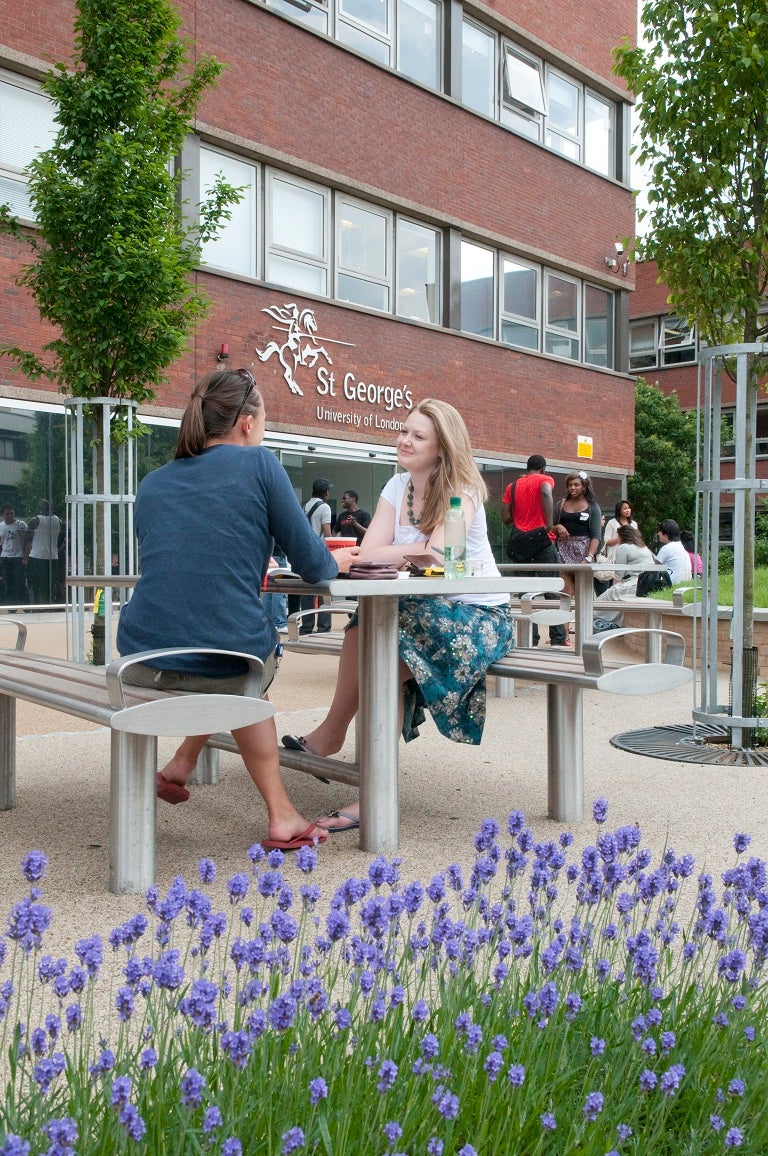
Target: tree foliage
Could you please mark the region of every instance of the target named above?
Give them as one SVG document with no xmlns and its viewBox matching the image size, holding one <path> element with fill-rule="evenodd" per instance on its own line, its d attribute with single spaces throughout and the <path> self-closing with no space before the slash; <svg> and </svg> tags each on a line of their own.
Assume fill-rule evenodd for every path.
<svg viewBox="0 0 768 1156">
<path fill-rule="evenodd" d="M 639 144 L 634 151 L 650 173 L 646 238 L 639 245 L 639 254 L 656 259 L 661 279 L 670 287 L 670 301 L 678 313 L 694 322 L 711 346 L 759 340 L 768 330 L 757 316 L 768 286 L 768 84 L 768 5 L 762 0 L 651 0 L 641 9 L 645 45 L 633 48 L 626 44 L 616 50 L 615 70 L 638 96 Z"/>
<path fill-rule="evenodd" d="M 0 229 L 27 241 L 35 258 L 22 269 L 18 282 L 30 290 L 41 316 L 58 329 L 42 358 L 18 347 L 2 347 L 28 377 L 51 379 L 73 397 L 111 396 L 151 401 L 168 365 L 180 356 L 208 302 L 191 277 L 200 257 L 200 247 L 240 194 L 220 179 L 190 225 L 184 222 L 179 205 L 181 174 L 172 170 L 203 92 L 214 83 L 222 68 L 211 56 L 189 63 L 189 46 L 179 37 L 180 17 L 167 0 L 78 0 L 73 68 L 58 64 L 48 75 L 43 86 L 57 108 L 58 131 L 54 144 L 30 165 L 28 184 L 38 229 L 23 231 L 6 206 L 0 207 Z"/>
<path fill-rule="evenodd" d="M 695 505 L 696 417 L 693 413 L 681 410 L 676 394 L 665 395 L 659 387 L 639 378 L 636 384 L 635 441 L 635 472 L 628 482 L 628 496 L 643 537 L 650 544 L 663 518 L 674 518 L 683 529 L 694 529 Z"/>
</svg>

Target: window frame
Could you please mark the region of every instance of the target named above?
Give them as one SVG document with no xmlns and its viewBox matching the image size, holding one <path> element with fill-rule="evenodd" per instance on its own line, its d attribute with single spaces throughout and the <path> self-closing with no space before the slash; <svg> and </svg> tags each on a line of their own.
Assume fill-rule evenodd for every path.
<svg viewBox="0 0 768 1156">
<path fill-rule="evenodd" d="M 394 316 L 431 325 L 440 325 L 442 317 L 443 230 L 402 214 L 395 214 L 393 234 L 394 247 L 393 258 L 393 312 Z M 400 258 L 402 231 L 401 225 L 419 228 L 434 235 L 435 248 L 434 258 L 435 268 L 433 311 L 434 317 L 427 320 L 409 316 L 398 309 L 401 292 L 401 263 Z M 428 306 L 428 295 L 425 291 Z"/>
<path fill-rule="evenodd" d="M 540 264 L 527 261 L 510 252 L 500 251 L 499 256 L 498 283 L 498 339 L 500 343 L 511 348 L 526 349 L 533 352 L 542 352 L 543 280 L 543 269 Z M 508 259 L 522 268 L 531 271 L 535 276 L 535 319 L 504 309 L 505 293 L 505 263 Z M 505 340 L 503 335 L 505 322 L 527 329 L 536 334 L 536 346 L 531 346 Z"/>
<path fill-rule="evenodd" d="M 332 297 L 331 288 L 333 281 L 332 261 L 333 245 L 331 230 L 333 222 L 331 211 L 331 189 L 279 169 L 265 167 L 264 177 L 265 183 L 263 202 L 264 208 L 262 227 L 264 239 L 264 280 L 269 283 L 282 284 L 269 276 L 269 266 L 270 256 L 321 270 L 325 273 L 325 291 L 317 293 L 318 296 Z M 274 186 L 277 181 L 287 185 L 292 185 L 320 195 L 323 202 L 322 216 L 323 230 L 322 256 L 317 257 L 305 251 L 274 243 L 272 235 L 273 222 Z M 284 286 L 297 292 L 308 291 L 299 289 L 295 286 Z"/>
<path fill-rule="evenodd" d="M 37 156 L 52 144 L 58 130 L 55 119 L 56 111 L 56 104 L 44 91 L 41 84 L 33 79 L 0 67 L 0 100 L 3 99 L 3 90 L 7 88 L 20 90 L 40 98 L 42 106 L 46 104 L 51 108 L 51 139 L 48 145 L 33 152 L 33 158 Z M 35 223 L 35 219 L 28 193 L 28 170 L 12 163 L 9 159 L 4 160 L 0 153 L 0 179 L 19 188 L 19 201 L 23 206 L 23 210 L 15 213 L 20 221 Z M 23 132 L 25 125 L 23 121 L 18 127 L 18 132 Z M 5 200 L 5 196 L 0 196 L 0 200 Z"/>
<path fill-rule="evenodd" d="M 365 201 L 338 192 L 334 199 L 333 221 L 335 244 L 335 262 L 333 283 L 335 299 L 346 303 L 374 309 L 389 315 L 393 315 L 393 300 L 394 212 L 372 202 Z M 380 216 L 385 221 L 384 263 L 385 271 L 383 275 L 367 275 L 359 269 L 342 264 L 342 209 L 344 205 L 374 216 Z M 387 289 L 388 308 L 380 310 L 339 295 L 339 279 L 343 276 L 352 278 Z"/>
<path fill-rule="evenodd" d="M 207 269 L 216 269 L 224 272 L 256 279 L 260 276 L 263 265 L 262 239 L 263 235 L 262 223 L 265 219 L 265 198 L 263 166 L 257 161 L 201 141 L 198 149 L 201 157 L 203 153 L 218 155 L 254 169 L 254 204 L 252 266 L 254 272 L 246 272 L 241 269 L 232 269 L 227 266 L 205 261 L 201 267 Z M 203 198 L 203 183 L 200 179 L 197 201 Z M 224 231 L 233 223 L 228 221 L 224 227 Z"/>
<path fill-rule="evenodd" d="M 543 352 L 571 361 L 583 363 L 583 327 L 582 323 L 583 301 L 583 283 L 578 278 L 555 269 L 545 268 L 542 289 L 542 306 L 543 310 L 542 329 Z M 576 295 L 574 318 L 576 325 L 575 329 L 569 329 L 552 323 L 549 319 L 549 282 L 556 278 L 575 287 Z M 578 352 L 575 358 L 563 353 L 554 352 L 547 349 L 548 336 L 575 343 Z"/>
</svg>

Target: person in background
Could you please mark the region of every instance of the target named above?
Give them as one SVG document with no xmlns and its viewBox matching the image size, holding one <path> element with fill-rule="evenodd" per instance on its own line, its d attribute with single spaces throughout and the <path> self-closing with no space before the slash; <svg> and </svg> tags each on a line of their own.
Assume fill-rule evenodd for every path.
<svg viewBox="0 0 768 1156">
<path fill-rule="evenodd" d="M 654 564 L 653 552 L 645 544 L 639 531 L 633 526 L 624 523 L 618 530 L 618 544 L 615 548 L 615 564 L 629 566 Z M 600 606 L 599 618 L 619 625 L 623 616 L 622 612 L 603 610 L 603 604 L 636 596 L 639 573 L 618 572 L 611 587 L 595 600 Z"/>
<path fill-rule="evenodd" d="M 614 517 L 605 524 L 604 539 L 604 548 L 609 561 L 613 562 L 615 558 L 615 551 L 620 542 L 618 531 L 622 525 L 629 525 L 637 529 L 637 524 L 632 517 L 632 507 L 628 500 L 622 499 L 615 503 Z"/>
<path fill-rule="evenodd" d="M 264 402 L 248 369 L 214 371 L 199 382 L 182 417 L 175 460 L 147 475 L 139 486 L 135 506 L 135 524 L 142 570 L 132 597 L 120 614 L 116 644 L 122 655 L 168 647 L 196 647 L 232 650 L 254 655 L 264 662 L 263 691 L 268 687 L 277 669 L 276 633 L 258 596 L 276 536 L 299 574 L 311 583 L 336 577 L 339 561 L 349 564 L 358 548 L 330 553 L 310 527 L 286 473 L 272 452 L 261 447 L 265 425 Z M 268 837 L 262 840 L 264 847 L 291 850 L 327 839 L 326 833 L 303 817 L 290 801 L 281 779 L 275 723 L 273 718 L 232 732 L 249 774 L 264 799 L 268 814 Z M 247 666 L 243 660 L 211 655 L 179 655 L 130 667 L 124 678 L 132 684 L 200 693 L 241 693 Z M 157 778 L 157 797 L 169 803 L 184 803 L 190 796 L 186 785 L 209 735 L 186 737 Z M 199 549 L 201 525 L 194 511 L 205 508 L 205 551 Z"/>
<path fill-rule="evenodd" d="M 14 508 L 7 504 L 3 509 L 3 519 L 0 523 L 0 569 L 5 585 L 5 602 L 12 605 L 27 603 L 27 594 L 23 560 L 27 526 L 25 522 L 16 518 Z"/>
<path fill-rule="evenodd" d="M 703 564 L 701 556 L 695 552 L 695 541 L 693 531 L 680 531 L 680 541 L 684 548 L 688 554 L 691 564 L 691 576 L 701 576 L 703 571 Z"/>
<path fill-rule="evenodd" d="M 504 491 L 501 510 L 502 524 L 524 531 L 532 530 L 542 527 L 551 527 L 553 520 L 553 501 L 554 479 L 546 473 L 547 464 L 543 455 L 535 454 L 528 458 L 524 475 L 508 485 Z M 511 557 L 512 561 L 551 564 L 559 561 L 555 547 L 555 532 L 550 529 L 549 533 L 550 543 L 533 557 Z M 569 646 L 570 641 L 564 625 L 549 626 L 550 646 Z M 538 626 L 535 622 L 532 629 L 532 646 L 538 646 L 540 638 Z M 557 595 L 551 595 L 552 599 L 557 600 Z M 536 572 L 531 572 L 531 577 L 536 576 Z"/>
<path fill-rule="evenodd" d="M 27 581 L 31 602 L 39 604 L 52 602 L 56 578 L 55 571 L 58 559 L 58 550 L 62 529 L 61 522 L 57 515 L 51 514 L 49 501 L 41 500 L 38 507 L 38 514 L 29 520 L 27 534 L 24 546 L 24 563 L 27 568 Z"/>
<path fill-rule="evenodd" d="M 658 540 L 662 544 L 656 555 L 656 560 L 668 570 L 672 586 L 691 580 L 691 560 L 685 548 L 680 540 L 680 532 L 678 523 L 672 519 L 665 519 L 660 524 L 658 530 Z"/>
<path fill-rule="evenodd" d="M 584 470 L 571 472 L 566 478 L 566 497 L 557 502 L 554 509 L 553 529 L 557 535 L 556 547 L 559 559 L 568 564 L 593 563 L 598 549 L 601 535 L 601 512 L 595 497 L 590 478 Z M 562 573 L 565 592 L 573 596 L 575 587 L 572 574 L 566 570 Z"/>
<path fill-rule="evenodd" d="M 357 545 L 361 544 L 365 533 L 371 521 L 371 514 L 359 508 L 358 503 L 359 494 L 353 490 L 345 490 L 341 500 L 343 509 L 337 516 L 332 526 L 332 533 L 336 535 L 357 538 Z"/>
<path fill-rule="evenodd" d="M 333 485 L 327 478 L 318 477 L 313 481 L 311 498 L 304 504 L 304 511 L 310 523 L 313 532 L 320 538 L 331 537 L 332 512 L 327 500 Z M 302 634 L 330 632 L 332 623 L 331 615 L 327 613 L 319 613 L 315 615 L 308 615 L 301 619 L 299 631 Z M 300 595 L 299 600 L 299 609 L 304 610 L 314 609 L 318 603 L 318 597 L 311 595 Z"/>
<path fill-rule="evenodd" d="M 417 737 L 426 707 L 443 737 L 458 743 L 480 744 L 485 720 L 485 674 L 489 665 L 510 650 L 514 641 L 514 623 L 507 594 L 446 595 L 438 597 L 401 597 L 399 613 L 399 678 L 403 695 L 403 735 L 406 742 Z M 444 541 L 444 516 L 452 495 L 460 495 L 467 527 L 466 559 L 479 565 L 483 576 L 499 576 L 487 535 L 485 510 L 486 486 L 474 460 L 466 426 L 457 410 L 444 401 L 427 398 L 418 403 L 406 418 L 397 438 L 397 460 L 402 470 L 386 483 L 358 556 L 361 561 L 402 564 L 406 554 L 429 552 L 441 553 Z M 358 708 L 358 629 L 355 617 L 345 632 L 333 702 L 324 721 L 305 737 L 283 736 L 283 746 L 329 756 L 339 751 Z M 357 802 L 318 820 L 329 831 L 351 830 L 359 825 Z"/>
</svg>

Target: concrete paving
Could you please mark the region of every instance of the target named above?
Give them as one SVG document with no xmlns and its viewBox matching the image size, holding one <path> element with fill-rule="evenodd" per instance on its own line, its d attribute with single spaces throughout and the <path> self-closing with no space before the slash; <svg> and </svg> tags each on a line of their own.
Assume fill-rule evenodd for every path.
<svg viewBox="0 0 768 1156">
<path fill-rule="evenodd" d="M 44 849 L 50 860 L 43 898 L 55 908 L 56 950 L 67 951 L 73 941 L 95 931 L 104 933 L 142 907 L 141 896 L 113 896 L 107 891 L 108 841 L 109 731 L 63 715 L 19 702 L 17 807 L 0 814 L 1 923 L 11 903 L 29 890 L 18 871 L 22 855 L 30 848 Z M 743 830 L 753 835 L 752 854 L 768 856 L 768 796 L 764 771 L 678 763 L 641 757 L 610 747 L 609 737 L 625 730 L 691 722 L 692 689 L 686 688 L 661 696 L 630 698 L 591 692 L 584 695 L 586 820 L 572 829 L 579 847 L 594 839 L 591 802 L 602 795 L 610 802 L 609 826 L 638 822 L 649 846 L 660 852 L 666 846 L 695 854 L 699 868 L 719 872 L 733 862 L 732 833 Z M 521 809 L 539 838 L 556 838 L 566 825 L 547 820 L 545 686 L 519 683 L 515 699 L 489 699 L 487 727 L 481 747 L 451 745 L 429 721 L 416 742 L 401 746 L 400 808 L 402 876 L 427 881 L 449 863 L 471 864 L 473 836 L 484 819 L 493 815 L 503 825 L 510 810 Z M 247 848 L 266 833 L 266 816 L 260 799 L 237 756 L 222 754 L 220 785 L 194 789 L 190 802 L 177 807 L 158 803 L 157 878 L 162 889 L 179 873 L 194 880 L 199 859 L 209 855 L 220 867 L 215 891 L 222 910 L 227 907 L 226 880 L 235 870 L 248 870 Z M 307 732 L 323 714 L 334 690 L 336 658 L 287 655 L 270 694 L 278 709 L 278 734 Z M 319 851 L 320 865 L 315 878 L 327 898 L 347 876 L 364 874 L 372 857 L 358 850 L 355 833 L 333 835 Z M 300 810 L 312 818 L 344 804 L 352 795 L 338 783 L 328 786 L 297 772 L 285 771 L 287 787 Z M 24 614 L 29 630 L 27 649 L 56 654 L 67 653 L 63 616 Z M 300 874 L 287 857 L 286 874 L 298 886 Z M 171 753 L 174 740 L 161 740 L 161 753 Z M 343 754 L 352 757 L 352 733 Z"/>
</svg>

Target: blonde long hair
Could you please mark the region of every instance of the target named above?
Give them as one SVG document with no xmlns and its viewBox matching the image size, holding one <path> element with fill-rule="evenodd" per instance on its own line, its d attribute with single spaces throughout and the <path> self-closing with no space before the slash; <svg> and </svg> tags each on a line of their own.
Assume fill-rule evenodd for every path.
<svg viewBox="0 0 768 1156">
<path fill-rule="evenodd" d="M 452 495 L 459 495 L 469 491 L 478 508 L 487 498 L 487 488 L 473 457 L 468 431 L 460 413 L 449 403 L 433 398 L 425 398 L 414 407 L 414 412 L 422 413 L 432 421 L 437 436 L 439 457 L 435 468 L 428 479 L 421 517 L 420 528 L 423 533 L 430 534 L 436 525 L 442 521 Z"/>
</svg>

